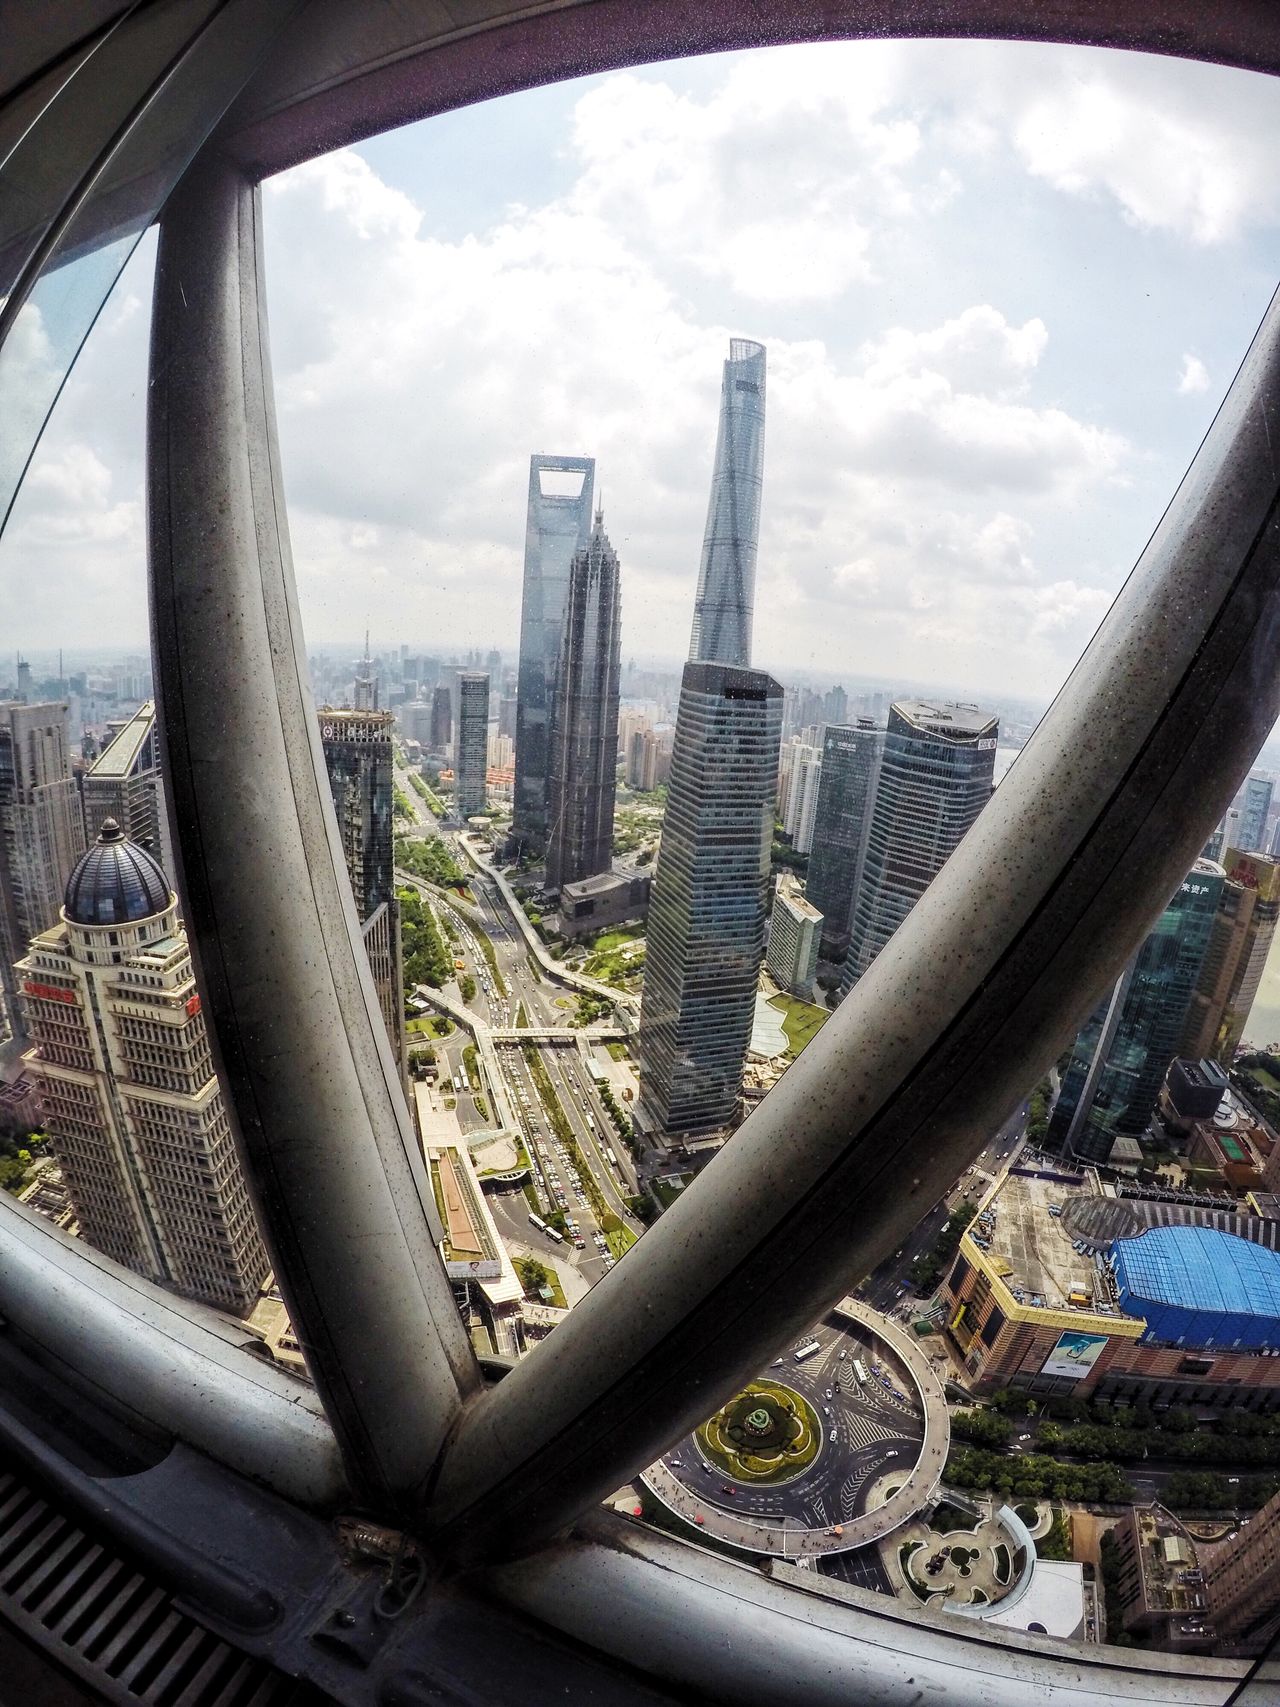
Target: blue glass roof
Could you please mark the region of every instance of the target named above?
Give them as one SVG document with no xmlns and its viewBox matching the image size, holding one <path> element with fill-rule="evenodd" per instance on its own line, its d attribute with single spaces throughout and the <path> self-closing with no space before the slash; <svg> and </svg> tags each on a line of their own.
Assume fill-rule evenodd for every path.
<svg viewBox="0 0 1280 1707">
<path fill-rule="evenodd" d="M 1142 1300 L 1202 1313 L 1213 1312 L 1236 1316 L 1280 1318 L 1280 1253 L 1217 1229 L 1187 1225 L 1151 1228 L 1136 1238 L 1118 1240 L 1113 1247 L 1118 1282 L 1130 1296 L 1127 1307 L 1141 1310 Z"/>
</svg>

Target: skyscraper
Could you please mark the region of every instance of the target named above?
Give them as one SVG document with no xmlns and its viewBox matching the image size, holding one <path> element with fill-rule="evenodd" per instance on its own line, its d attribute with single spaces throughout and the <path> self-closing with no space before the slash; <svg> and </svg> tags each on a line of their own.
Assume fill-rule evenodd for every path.
<svg viewBox="0 0 1280 1707">
<path fill-rule="evenodd" d="M 822 752 L 819 746 L 803 745 L 798 749 L 794 762 L 784 827 L 797 852 L 807 854 L 811 849 L 822 768 Z"/>
<path fill-rule="evenodd" d="M 798 882 L 792 874 L 784 872 L 779 880 L 769 921 L 766 955 L 766 965 L 771 976 L 780 987 L 807 1000 L 812 999 L 823 917 L 801 892 Z"/>
<path fill-rule="evenodd" d="M 548 823 L 550 776 L 550 735 L 555 706 L 556 680 L 570 567 L 575 554 L 588 548 L 593 512 L 594 458 L 533 455 L 530 464 L 517 692 L 516 756 L 513 837 L 539 854 L 545 850 Z"/>
<path fill-rule="evenodd" d="M 318 714 L 325 761 L 345 860 L 380 1007 L 397 1064 L 403 1068 L 405 1057 L 404 1008 L 399 905 L 394 882 L 394 779 L 392 733 L 394 715 L 389 711 L 324 708 Z"/>
<path fill-rule="evenodd" d="M 489 677 L 484 671 L 462 671 L 459 676 L 459 714 L 455 769 L 455 811 L 463 819 L 483 811 L 487 803 L 487 761 L 489 705 Z"/>
<path fill-rule="evenodd" d="M 1272 805 L 1273 780 L 1259 776 L 1250 776 L 1244 786 L 1237 846 L 1241 852 L 1253 852 L 1264 848 L 1266 826 Z"/>
<path fill-rule="evenodd" d="M 105 747 L 84 775 L 82 787 L 85 820 L 95 826 L 110 817 L 118 823 L 127 839 L 149 848 L 168 874 L 174 870 L 161 773 L 160 745 L 154 700 L 147 700 Z"/>
<path fill-rule="evenodd" d="M 1146 1129 L 1168 1068 L 1177 1053 L 1192 992 L 1199 977 L 1225 878 L 1222 866 L 1199 859 L 1116 984 L 1105 994 L 1078 1035 L 1049 1127 L 1049 1139 L 1080 1160 L 1106 1163 L 1118 1136 L 1138 1136 Z"/>
<path fill-rule="evenodd" d="M 848 954 L 841 989 L 845 993 L 867 970 L 932 881 L 990 798 L 999 719 L 973 705 L 903 700 L 890 707 L 861 877 L 853 904 Z"/>
<path fill-rule="evenodd" d="M 1280 1623 L 1280 1492 L 1255 1513 L 1251 1523 L 1241 1524 L 1221 1546 L 1212 1551 L 1206 1570 L 1210 1609 L 1217 1635 L 1230 1654 L 1256 1655 L 1266 1650 Z"/>
<path fill-rule="evenodd" d="M 1230 1069 L 1261 981 L 1280 914 L 1280 862 L 1270 856 L 1228 848 L 1222 860 L 1226 875 L 1202 964 L 1187 1010 L 1178 1053 L 1192 1058 L 1211 1057 Z"/>
<path fill-rule="evenodd" d="M 452 699 L 450 687 L 445 683 L 434 688 L 432 703 L 430 743 L 433 752 L 445 753 L 452 742 Z"/>
<path fill-rule="evenodd" d="M 66 883 L 62 922 L 36 935 L 18 967 L 29 1033 L 35 1045 L 24 1060 L 39 1084 L 45 1122 L 83 1238 L 114 1260 L 187 1296 L 242 1315 L 248 1314 L 269 1268 L 236 1154 L 213 1066 L 184 927 L 178 919 L 176 899 L 159 864 L 109 819 Z"/>
<path fill-rule="evenodd" d="M 854 727 L 828 727 L 824 733 L 821 770 L 806 891 L 807 898 L 822 915 L 821 952 L 824 959 L 841 962 L 848 952 L 851 910 L 862 867 L 885 736 L 870 718 L 860 718 Z"/>
<path fill-rule="evenodd" d="M 659 1135 L 708 1133 L 726 1125 L 734 1114 L 752 1022 L 765 940 L 769 864 L 780 733 L 782 689 L 767 673 L 692 661 L 685 666 L 677 720 L 667 808 L 650 906 L 646 966 L 639 1029 L 640 1091 L 638 1118 L 643 1131 Z"/>
<path fill-rule="evenodd" d="M 22 1021 L 14 1000 L 13 965 L 25 951 L 30 939 L 56 923 L 66 881 L 86 845 L 81 801 L 72 775 L 67 745 L 65 704 L 0 702 L 0 976 L 11 1020 L 18 1027 Z"/>
<path fill-rule="evenodd" d="M 557 674 L 557 687 L 551 733 L 550 774 L 550 814 L 545 883 L 550 890 L 611 869 L 617 764 L 620 667 L 620 579 L 618 558 L 604 532 L 602 512 L 597 512 L 588 548 L 575 554 L 571 565 Z"/>
<path fill-rule="evenodd" d="M 744 339 L 733 339 L 724 365 L 717 442 L 692 629 L 689 659 L 718 662 L 745 668 L 750 666 L 754 596 L 763 469 L 766 387 L 766 351 L 763 345 Z"/>
</svg>

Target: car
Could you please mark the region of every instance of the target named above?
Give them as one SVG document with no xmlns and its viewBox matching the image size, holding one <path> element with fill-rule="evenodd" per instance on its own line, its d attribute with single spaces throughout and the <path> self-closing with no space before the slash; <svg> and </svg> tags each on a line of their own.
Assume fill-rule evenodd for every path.
<svg viewBox="0 0 1280 1707">
<path fill-rule="evenodd" d="M 834 1397 L 834 1392 L 832 1388 L 825 1389 L 825 1397 L 829 1400 Z"/>
<path fill-rule="evenodd" d="M 837 1437 L 837 1432 L 834 1426 L 829 1431 L 828 1440 L 833 1443 Z"/>
<path fill-rule="evenodd" d="M 728 1484 L 721 1484 L 721 1490 L 722 1492 L 729 1495 L 736 1495 L 737 1490 L 732 1486 Z"/>
<path fill-rule="evenodd" d="M 1024 1433 L 1018 1436 L 1019 1442 L 1026 1442 L 1032 1440 L 1032 1435 L 1029 1433 Z"/>
<path fill-rule="evenodd" d="M 1237 1476 L 1227 1477 L 1228 1484 L 1237 1485 L 1241 1479 Z"/>
<path fill-rule="evenodd" d="M 823 1405 L 823 1415 L 830 1418 L 832 1414 L 830 1406 Z"/>
<path fill-rule="evenodd" d="M 846 1359 L 848 1354 L 846 1350 L 841 1350 L 838 1355 L 840 1360 L 842 1361 Z"/>
<path fill-rule="evenodd" d="M 779 1367 L 783 1366 L 785 1361 L 782 1357 L 778 1359 L 774 1360 L 773 1367 Z"/>
</svg>

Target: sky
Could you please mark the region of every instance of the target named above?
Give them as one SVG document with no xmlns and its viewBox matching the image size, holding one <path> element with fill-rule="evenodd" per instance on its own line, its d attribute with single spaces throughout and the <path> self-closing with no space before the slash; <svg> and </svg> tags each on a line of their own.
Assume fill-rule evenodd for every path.
<svg viewBox="0 0 1280 1707">
<path fill-rule="evenodd" d="M 1280 276 L 1280 88 L 1266 77 L 1145 56 L 983 43 L 858 43 L 717 56 L 585 79 L 444 116 L 304 166 L 264 185 L 271 348 L 290 524 L 308 644 L 348 644 L 369 624 L 375 646 L 516 648 L 529 453 L 594 454 L 607 529 L 622 559 L 624 648 L 628 656 L 680 658 L 686 651 L 713 453 L 721 367 L 731 335 L 768 345 L 768 411 L 754 662 L 765 667 L 1048 699 L 1066 676 L 1136 558 L 1206 430 Z M 141 475 L 149 286 L 154 244 L 146 239 L 115 290 L 47 431 L 0 547 L 5 647 L 135 646 L 145 639 L 145 546 Z"/>
</svg>

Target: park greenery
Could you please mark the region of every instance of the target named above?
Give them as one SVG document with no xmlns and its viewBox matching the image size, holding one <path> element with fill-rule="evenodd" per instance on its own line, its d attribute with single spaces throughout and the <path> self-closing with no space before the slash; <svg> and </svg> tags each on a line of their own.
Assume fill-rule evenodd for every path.
<svg viewBox="0 0 1280 1707">
<path fill-rule="evenodd" d="M 1039 1147 L 1043 1145 L 1047 1137 L 1052 1093 L 1052 1081 L 1047 1075 L 1036 1087 L 1031 1096 L 1027 1129 L 1027 1140 L 1030 1145 Z"/>
<path fill-rule="evenodd" d="M 466 876 L 442 840 L 435 836 L 423 841 L 397 836 L 395 844 L 395 859 L 398 866 L 421 880 L 461 891 L 466 888 Z"/>
<path fill-rule="evenodd" d="M 769 1004 L 783 1015 L 783 1029 L 787 1039 L 789 1052 L 792 1056 L 798 1056 L 830 1016 L 827 1010 L 785 993 L 780 993 L 769 999 Z"/>
<path fill-rule="evenodd" d="M 612 1005 L 607 999 L 580 992 L 577 996 L 576 1010 L 572 1022 L 573 1026 L 580 1028 L 605 1020 L 612 1016 Z"/>
<path fill-rule="evenodd" d="M 1055 1507 L 1050 1531 L 1035 1542 L 1038 1555 L 1045 1560 L 1068 1561 L 1074 1557 L 1071 1517 L 1062 1509 Z"/>
<path fill-rule="evenodd" d="M 618 1103 L 611 1086 L 606 1079 L 595 1080 L 599 1096 L 610 1116 L 619 1136 L 630 1145 L 633 1135 L 633 1129 L 631 1120 Z"/>
<path fill-rule="evenodd" d="M 407 995 L 419 983 L 438 989 L 453 973 L 453 964 L 432 912 L 417 891 L 406 887 L 398 892 L 401 905 L 401 929 L 404 987 Z"/>
<path fill-rule="evenodd" d="M 463 973 L 459 979 L 459 990 L 462 1000 L 467 1003 L 473 1000 L 477 991 L 477 985 L 474 977 L 468 973 Z"/>
<path fill-rule="evenodd" d="M 37 1131 L 16 1136 L 0 1134 L 0 1187 L 14 1195 L 21 1189 L 34 1162 L 40 1159 L 45 1152 L 48 1142 L 47 1134 Z"/>
<path fill-rule="evenodd" d="M 472 924 L 472 933 L 489 968 L 495 989 L 500 996 L 505 998 L 507 994 L 507 987 L 499 969 L 496 954 L 491 940 L 485 931 L 478 925 Z"/>
<path fill-rule="evenodd" d="M 1101 1535 L 1099 1542 L 1099 1557 L 1106 1615 L 1107 1641 L 1113 1645 L 1132 1646 L 1135 1638 L 1123 1629 L 1124 1600 L 1119 1586 L 1123 1572 L 1122 1551 L 1114 1534 L 1109 1529 Z"/>
<path fill-rule="evenodd" d="M 398 786 L 393 790 L 393 815 L 395 819 L 412 822 L 417 818 L 411 803 Z"/>
<path fill-rule="evenodd" d="M 723 1471 L 742 1481 L 770 1484 L 791 1480 L 810 1464 L 816 1455 L 822 1439 L 822 1424 L 810 1403 L 796 1391 L 772 1381 L 756 1380 L 696 1430 L 696 1439 L 703 1454 Z"/>
<path fill-rule="evenodd" d="M 478 1048 L 473 1042 L 464 1046 L 462 1053 L 462 1063 L 464 1071 L 468 1079 L 474 1086 L 481 1082 Z"/>
<path fill-rule="evenodd" d="M 1006 1499 L 1050 1497 L 1055 1499 L 1107 1504 L 1128 1504 L 1135 1498 L 1134 1490 L 1122 1470 L 1113 1464 L 1068 1464 L 1035 1453 L 1018 1456 L 983 1449 L 953 1440 L 944 1473 L 945 1481 L 956 1488 L 995 1493 Z"/>
<path fill-rule="evenodd" d="M 1233 1085 L 1246 1096 L 1273 1127 L 1280 1128 L 1280 1059 L 1264 1052 L 1255 1052 L 1239 1057 L 1230 1075 Z"/>
</svg>

